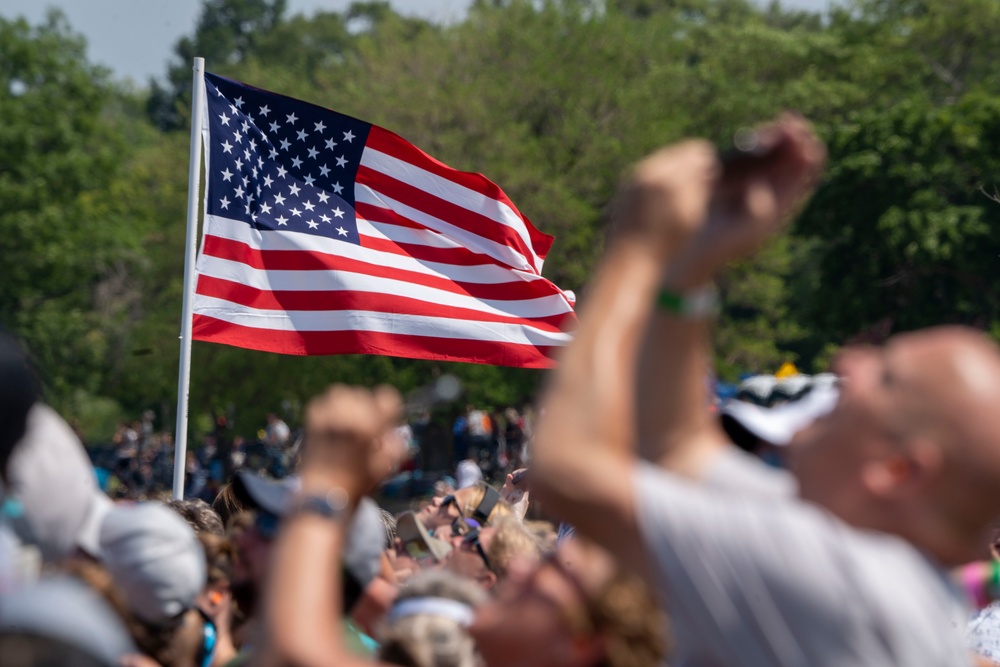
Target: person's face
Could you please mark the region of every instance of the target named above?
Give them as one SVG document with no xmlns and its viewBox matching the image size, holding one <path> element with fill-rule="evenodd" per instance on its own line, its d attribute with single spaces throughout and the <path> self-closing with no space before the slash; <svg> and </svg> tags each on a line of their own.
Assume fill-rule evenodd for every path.
<svg viewBox="0 0 1000 667">
<path fill-rule="evenodd" d="M 798 479 L 801 497 L 826 508 L 849 522 L 860 521 L 866 497 L 870 491 L 875 462 L 884 460 L 905 432 L 905 425 L 899 422 L 906 393 L 916 380 L 914 373 L 917 351 L 908 337 L 898 337 L 882 348 L 847 348 L 835 361 L 834 370 L 842 378 L 838 403 L 832 411 L 798 433 L 793 439 L 788 451 L 790 468 Z"/>
<path fill-rule="evenodd" d="M 454 520 L 460 516 L 460 509 L 468 505 L 471 495 L 476 490 L 472 487 L 459 490 L 448 496 L 433 498 L 430 504 L 421 509 L 417 516 L 428 530 L 433 531 L 442 526 L 450 526 Z"/>
<path fill-rule="evenodd" d="M 271 551 L 272 541 L 262 534 L 256 525 L 251 525 L 237 535 L 234 541 L 237 551 L 237 556 L 234 566 L 234 580 L 249 580 L 258 586 L 263 585 L 266 577 Z"/>
<path fill-rule="evenodd" d="M 467 534 L 450 537 L 449 540 L 453 548 L 444 564 L 445 568 L 459 575 L 480 583 L 485 588 L 491 588 L 497 580 L 487 564 L 485 555 L 488 550 L 497 529 L 488 527 Z"/>
<path fill-rule="evenodd" d="M 494 600 L 479 608 L 469 630 L 487 667 L 584 667 L 596 664 L 603 656 L 590 625 L 581 580 L 577 577 L 579 568 L 585 565 L 575 552 L 576 546 L 571 542 L 560 547 L 556 557 L 536 565 L 515 561 L 508 566 L 508 584 Z"/>
</svg>

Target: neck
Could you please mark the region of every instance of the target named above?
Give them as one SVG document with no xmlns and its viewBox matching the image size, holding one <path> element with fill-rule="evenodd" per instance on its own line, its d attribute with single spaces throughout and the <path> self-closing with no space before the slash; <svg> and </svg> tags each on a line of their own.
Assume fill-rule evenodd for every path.
<svg viewBox="0 0 1000 667">
<path fill-rule="evenodd" d="M 876 529 L 900 536 L 944 567 L 952 567 L 983 559 L 988 541 L 984 530 L 967 528 L 953 518 L 943 514 L 933 508 L 922 506 L 902 515 L 898 514 Z"/>
</svg>

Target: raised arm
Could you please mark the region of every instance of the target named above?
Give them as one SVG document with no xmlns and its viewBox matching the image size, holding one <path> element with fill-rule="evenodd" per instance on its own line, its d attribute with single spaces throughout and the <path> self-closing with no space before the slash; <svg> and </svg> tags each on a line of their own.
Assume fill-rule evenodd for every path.
<svg viewBox="0 0 1000 667">
<path fill-rule="evenodd" d="M 707 218 L 663 268 L 659 281 L 660 305 L 646 322 L 637 374 L 638 438 L 641 456 L 675 472 L 696 479 L 727 440 L 708 410 L 709 390 L 711 312 L 687 313 L 676 306 L 698 294 L 713 293 L 713 279 L 729 262 L 751 255 L 764 240 L 774 235 L 787 222 L 813 190 L 825 160 L 825 150 L 802 118 L 788 114 L 757 132 L 764 158 L 721 172 Z"/>
<path fill-rule="evenodd" d="M 608 248 L 583 298 L 579 326 L 546 390 L 533 444 L 531 490 L 546 508 L 642 571 L 641 553 L 632 509 L 630 475 L 634 463 L 635 417 L 635 369 L 639 340 L 650 316 L 664 261 L 703 221 L 716 173 L 715 152 L 703 142 L 687 142 L 659 152 L 639 165 L 622 188 Z"/>
<path fill-rule="evenodd" d="M 402 450 L 389 431 L 400 411 L 400 398 L 393 389 L 380 389 L 373 393 L 363 389 L 336 386 L 312 400 L 307 411 L 302 470 L 301 498 L 318 499 L 335 507 L 343 502 L 345 511 L 327 516 L 312 511 L 296 513 L 285 519 L 273 555 L 267 593 L 267 640 L 261 664 L 286 664 L 301 667 L 356 667 L 373 664 L 349 653 L 343 641 L 343 624 L 341 563 L 347 524 L 359 500 L 388 474 Z"/>
<path fill-rule="evenodd" d="M 713 149 L 702 142 L 688 142 L 660 151 L 639 164 L 622 189 L 615 232 L 587 293 L 574 341 L 566 350 L 542 401 L 543 411 L 534 441 L 532 490 L 548 509 L 641 573 L 648 572 L 636 522 L 632 484 L 637 448 L 643 457 L 695 478 L 725 441 L 707 412 L 707 393 L 709 318 L 685 313 L 682 305 L 692 292 L 708 284 L 726 262 L 745 255 L 779 227 L 812 186 L 823 160 L 823 151 L 802 119 L 787 116 L 760 134 L 770 145 L 769 158 L 752 171 L 722 174 Z M 660 289 L 667 290 L 666 307 L 654 309 Z"/>
</svg>

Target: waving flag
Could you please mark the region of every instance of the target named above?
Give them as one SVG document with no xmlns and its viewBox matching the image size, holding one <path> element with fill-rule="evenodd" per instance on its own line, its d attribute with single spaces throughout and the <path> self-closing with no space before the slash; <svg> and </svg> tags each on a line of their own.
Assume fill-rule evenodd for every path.
<svg viewBox="0 0 1000 667">
<path fill-rule="evenodd" d="M 302 355 L 360 353 L 538 368 L 552 366 L 552 354 L 569 340 L 568 332 L 575 324 L 571 296 L 541 276 L 542 264 L 553 238 L 537 231 L 497 186 L 481 175 L 452 170 L 391 132 L 335 112 L 206 73 L 203 133 L 206 149 L 205 221 L 193 309 L 193 338 L 259 350 Z"/>
</svg>

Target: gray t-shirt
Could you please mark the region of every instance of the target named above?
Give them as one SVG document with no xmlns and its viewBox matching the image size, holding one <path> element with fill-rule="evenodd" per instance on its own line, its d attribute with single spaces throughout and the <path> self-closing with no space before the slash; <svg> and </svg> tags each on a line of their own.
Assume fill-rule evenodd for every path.
<svg viewBox="0 0 1000 667">
<path fill-rule="evenodd" d="M 670 616 L 678 654 L 671 663 L 680 667 L 775 667 L 876 666 L 951 667 L 970 664 L 963 637 L 967 615 L 960 594 L 941 570 L 901 538 L 852 528 L 826 512 L 789 494 L 796 486 L 783 474 L 737 452 L 724 454 L 706 475 L 706 484 L 693 483 L 646 463 L 638 465 L 634 473 L 637 505 L 644 544 L 659 577 L 658 587 Z"/>
</svg>

